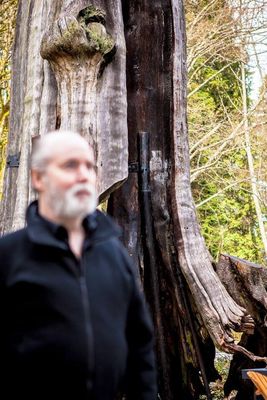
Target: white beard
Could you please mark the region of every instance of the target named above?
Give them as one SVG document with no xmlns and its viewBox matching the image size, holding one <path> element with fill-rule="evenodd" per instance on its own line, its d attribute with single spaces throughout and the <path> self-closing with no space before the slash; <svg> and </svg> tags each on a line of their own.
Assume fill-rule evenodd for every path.
<svg viewBox="0 0 267 400">
<path fill-rule="evenodd" d="M 95 187 L 93 185 L 85 184 L 77 184 L 68 190 L 64 192 L 58 190 L 58 188 L 50 186 L 49 190 L 47 194 L 47 202 L 49 203 L 49 207 L 53 210 L 53 212 L 57 217 L 70 219 L 75 218 L 83 218 L 87 215 L 93 213 L 96 209 L 98 203 L 98 199 Z M 79 197 L 77 194 L 80 190 L 89 192 L 88 196 Z"/>
</svg>

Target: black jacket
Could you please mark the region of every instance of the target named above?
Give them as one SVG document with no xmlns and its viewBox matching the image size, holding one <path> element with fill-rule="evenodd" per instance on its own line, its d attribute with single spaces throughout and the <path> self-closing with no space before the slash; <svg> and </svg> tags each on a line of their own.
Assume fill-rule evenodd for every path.
<svg viewBox="0 0 267 400">
<path fill-rule="evenodd" d="M 137 400 L 155 400 L 156 394 L 155 371 L 151 322 L 139 286 L 134 269 L 126 252 L 118 238 L 119 231 L 110 218 L 97 211 L 94 215 L 83 220 L 86 236 L 81 261 L 77 260 L 69 248 L 66 229 L 39 217 L 36 202 L 28 208 L 27 219 L 27 227 L 0 239 L 0 306 L 1 310 L 0 373 L 0 399 L 52 400 L 56 399 L 89 400 L 113 400 L 120 389 L 125 389 L 128 393 L 127 398 Z"/>
</svg>

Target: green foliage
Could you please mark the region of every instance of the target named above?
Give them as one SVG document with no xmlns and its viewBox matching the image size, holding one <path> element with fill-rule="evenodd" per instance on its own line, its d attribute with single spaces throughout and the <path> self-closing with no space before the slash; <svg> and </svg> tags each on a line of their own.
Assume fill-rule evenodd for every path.
<svg viewBox="0 0 267 400">
<path fill-rule="evenodd" d="M 17 5 L 17 0 L 4 0 L 1 2 L 0 25 L 0 34 L 1 38 L 0 43 L 0 200 L 1 198 L 1 191 L 4 167 L 5 165 L 5 155 L 6 151 L 8 127 L 9 105 L 10 79 L 10 68 L 11 48 L 13 40 L 14 28 Z"/>
<path fill-rule="evenodd" d="M 1 199 L 1 183 L 3 179 L 3 175 L 5 164 L 6 151 L 7 141 L 7 130 L 5 129 L 1 132 L 0 141 L 0 201 Z"/>
<path fill-rule="evenodd" d="M 213 257 L 217 259 L 221 253 L 225 253 L 261 263 L 264 263 L 264 255 L 261 250 L 262 246 L 257 223 L 249 189 L 246 184 L 243 184 L 235 190 L 230 190 L 211 200 L 198 210 L 198 213 L 201 224 L 202 232 L 206 240 L 207 245 Z M 215 186 L 204 184 L 211 191 L 210 194 L 218 189 Z"/>
<path fill-rule="evenodd" d="M 190 89 L 199 86 L 203 82 L 210 80 L 200 91 L 199 93 L 205 93 L 207 98 L 210 98 L 206 106 L 210 108 L 210 103 L 212 100 L 213 106 L 213 111 L 219 112 L 221 116 L 224 112 L 223 106 L 230 112 L 234 111 L 241 106 L 241 101 L 240 86 L 239 82 L 236 78 L 236 76 L 240 77 L 240 62 L 233 62 L 228 67 L 228 62 L 217 60 L 210 63 L 205 63 L 205 68 L 200 68 L 198 72 L 194 76 L 194 81 L 193 81 Z M 203 64 L 203 59 L 199 62 Z M 197 63 L 195 67 L 198 67 Z"/>
</svg>

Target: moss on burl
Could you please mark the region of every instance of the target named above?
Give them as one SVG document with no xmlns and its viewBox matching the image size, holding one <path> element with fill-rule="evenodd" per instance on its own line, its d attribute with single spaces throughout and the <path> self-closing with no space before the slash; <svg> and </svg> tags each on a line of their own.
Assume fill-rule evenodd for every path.
<svg viewBox="0 0 267 400">
<path fill-rule="evenodd" d="M 96 23 L 91 23 L 87 26 L 86 31 L 87 37 L 89 41 L 90 45 L 95 51 L 99 51 L 100 52 L 104 55 L 108 53 L 113 49 L 114 45 L 114 41 L 110 35 L 109 35 L 104 31 L 105 29 L 102 24 Z"/>
</svg>

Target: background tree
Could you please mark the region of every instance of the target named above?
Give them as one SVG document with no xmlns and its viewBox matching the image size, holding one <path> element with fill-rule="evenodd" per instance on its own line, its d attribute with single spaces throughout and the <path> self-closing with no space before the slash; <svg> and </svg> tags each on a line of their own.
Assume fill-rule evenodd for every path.
<svg viewBox="0 0 267 400">
<path fill-rule="evenodd" d="M 188 27 L 187 31 L 188 37 L 189 100 L 188 105 L 192 188 L 204 237 L 213 256 L 218 259 L 220 253 L 224 252 L 263 263 L 265 262 L 265 253 L 259 229 L 261 221 L 257 217 L 252 194 L 244 136 L 248 131 L 245 127 L 246 120 L 252 121 L 256 106 L 248 103 L 247 117 L 244 116 L 243 100 L 242 75 L 243 66 L 248 60 L 247 52 L 250 46 L 261 39 L 267 25 L 266 17 L 264 18 L 264 3 L 260 1 L 233 2 L 217 1 L 199 1 L 196 7 L 195 2 L 186 1 Z M 264 120 L 254 118 L 251 129 L 255 131 L 263 124 Z M 249 74 L 246 70 L 246 94 L 250 89 Z M 251 153 L 256 154 L 259 149 L 255 148 Z M 242 45 L 246 39 L 246 48 Z"/>
</svg>

